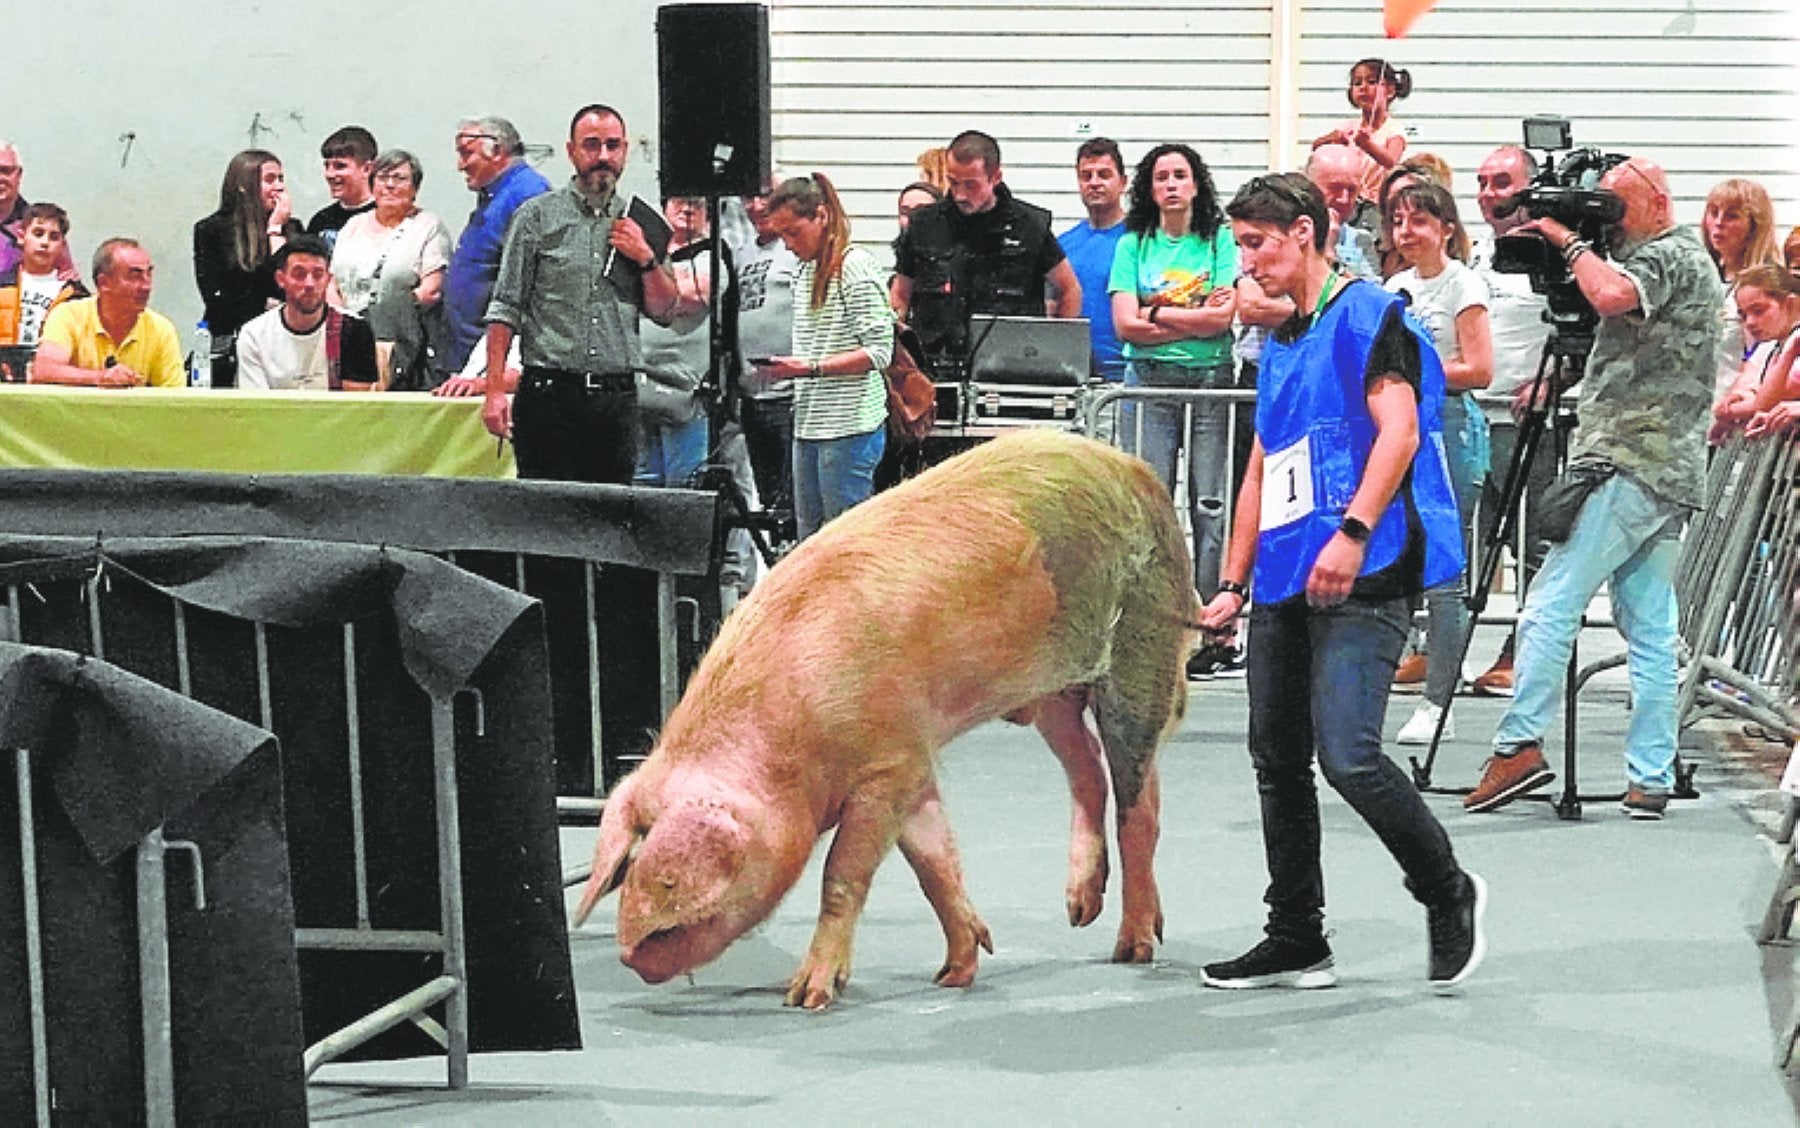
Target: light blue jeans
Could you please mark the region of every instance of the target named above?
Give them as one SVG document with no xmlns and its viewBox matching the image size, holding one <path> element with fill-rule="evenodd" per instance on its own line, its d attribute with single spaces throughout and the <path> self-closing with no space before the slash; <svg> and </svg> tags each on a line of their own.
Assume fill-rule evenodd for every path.
<svg viewBox="0 0 1800 1128">
<path fill-rule="evenodd" d="M 886 446 L 885 427 L 878 427 L 871 432 L 824 440 L 796 439 L 794 443 L 794 504 L 798 538 L 804 540 L 832 518 L 872 496 L 874 473 Z"/>
<path fill-rule="evenodd" d="M 1461 675 L 1460 662 L 1472 624 L 1466 601 L 1469 569 L 1475 565 L 1471 531 L 1475 504 L 1489 468 L 1489 434 L 1485 416 L 1467 394 L 1449 394 L 1441 412 L 1446 458 L 1459 513 L 1468 568 L 1454 579 L 1426 591 L 1428 626 L 1426 700 L 1442 708 L 1450 704 Z"/>
<path fill-rule="evenodd" d="M 1614 619 L 1627 643 L 1633 710 L 1626 737 L 1626 772 L 1629 783 L 1645 791 L 1667 793 L 1673 786 L 1677 739 L 1677 605 L 1673 586 L 1682 508 L 1656 497 L 1632 478 L 1618 473 L 1587 498 L 1568 541 L 1552 546 L 1530 591 L 1518 628 L 1516 693 L 1493 738 L 1496 754 L 1509 755 L 1527 743 L 1540 742 L 1553 721 L 1582 614 L 1603 582 L 1609 585 Z"/>
<path fill-rule="evenodd" d="M 639 466 L 635 478 L 636 484 L 669 487 L 685 487 L 694 473 L 706 460 L 709 437 L 709 427 L 707 415 L 701 411 L 691 420 L 678 424 L 662 424 L 645 417 Z"/>
<path fill-rule="evenodd" d="M 1216 592 L 1227 531 L 1225 524 L 1226 493 L 1230 488 L 1232 450 L 1229 433 L 1232 404 L 1222 401 L 1184 403 L 1163 402 L 1124 403 L 1120 415 L 1119 446 L 1136 454 L 1156 470 L 1173 496 L 1176 491 L 1177 457 L 1184 443 L 1187 449 L 1187 483 L 1190 525 L 1192 531 L 1195 586 L 1204 599 Z M 1234 387 L 1234 369 L 1229 362 L 1215 366 L 1192 367 L 1138 357 L 1127 364 L 1126 386 L 1228 390 Z M 1142 413 L 1142 447 L 1138 447 L 1138 412 Z M 1192 406 L 1184 441 L 1183 416 Z"/>
</svg>

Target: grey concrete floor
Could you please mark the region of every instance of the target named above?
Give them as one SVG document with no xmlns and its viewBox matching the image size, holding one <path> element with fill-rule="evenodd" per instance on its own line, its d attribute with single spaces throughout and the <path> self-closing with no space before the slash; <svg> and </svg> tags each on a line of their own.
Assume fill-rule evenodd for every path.
<svg viewBox="0 0 1800 1128">
<path fill-rule="evenodd" d="M 1590 802 L 1579 822 L 1560 821 L 1544 803 L 1524 802 L 1490 816 L 1466 816 L 1453 796 L 1431 796 L 1465 864 L 1490 882 L 1489 959 L 1459 997 L 1437 997 L 1425 988 L 1425 921 L 1378 842 L 1348 807 L 1327 791 L 1324 804 L 1328 923 L 1342 981 L 1331 991 L 1216 992 L 1199 985 L 1200 964 L 1236 954 L 1258 938 L 1264 877 L 1256 802 L 1245 751 L 1242 681 L 1196 685 L 1187 723 L 1163 754 L 1163 834 L 1158 860 L 1168 940 L 1152 966 L 1109 965 L 1117 896 L 1093 928 L 1071 930 L 1061 911 L 1067 799 L 1060 771 L 1032 733 L 997 724 L 974 732 L 945 751 L 940 780 L 965 856 L 968 886 L 997 943 L 971 990 L 934 988 L 942 938 L 907 869 L 895 857 L 879 872 L 858 937 L 854 978 L 840 1002 L 820 1015 L 782 1007 L 782 986 L 807 945 L 817 901 L 817 862 L 771 920 L 689 981 L 646 987 L 617 962 L 609 901 L 573 942 L 585 1047 L 580 1053 L 477 1056 L 467 1092 L 445 1092 L 440 1061 L 328 1065 L 313 1081 L 310 1108 L 316 1123 L 397 1124 L 1287 1124 L 1778 1125 L 1795 1123 L 1794 1101 L 1772 1055 L 1793 1001 L 1792 951 L 1756 948 L 1751 937 L 1775 881 L 1771 849 L 1746 814 L 1746 794 L 1701 752 L 1700 799 L 1676 803 L 1664 823 L 1630 823 L 1612 802 Z M 1624 694 L 1602 680 L 1582 708 L 1584 791 L 1620 789 Z M 1459 739 L 1445 746 L 1434 783 L 1474 783 L 1500 703 L 1458 699 Z M 593 832 L 564 831 L 570 861 L 586 856 Z M 1391 737 L 1417 701 L 1396 695 L 1388 712 Z"/>
</svg>

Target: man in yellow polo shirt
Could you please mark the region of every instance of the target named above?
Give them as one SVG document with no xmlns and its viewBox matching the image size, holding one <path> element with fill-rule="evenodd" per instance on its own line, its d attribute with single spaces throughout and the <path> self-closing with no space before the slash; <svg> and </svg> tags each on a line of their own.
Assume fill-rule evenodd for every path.
<svg viewBox="0 0 1800 1128">
<path fill-rule="evenodd" d="M 96 297 L 62 303 L 52 310 L 43 327 L 31 375 L 31 383 L 117 387 L 182 387 L 185 383 L 179 339 L 171 321 L 148 308 L 154 269 L 149 253 L 133 239 L 115 238 L 103 242 L 95 253 L 93 268 Z"/>
</svg>

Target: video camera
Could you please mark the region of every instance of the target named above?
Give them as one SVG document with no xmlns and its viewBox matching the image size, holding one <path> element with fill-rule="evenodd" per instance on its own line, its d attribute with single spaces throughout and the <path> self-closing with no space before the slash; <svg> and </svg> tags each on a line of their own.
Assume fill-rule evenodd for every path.
<svg viewBox="0 0 1800 1128">
<path fill-rule="evenodd" d="M 1590 244 L 1594 252 L 1604 255 L 1608 246 L 1607 229 L 1624 217 L 1625 205 L 1617 195 L 1598 186 L 1607 171 L 1628 159 L 1625 155 L 1605 153 L 1593 148 L 1573 149 L 1572 133 L 1567 118 L 1525 118 L 1523 126 L 1525 148 L 1544 150 L 1543 167 L 1528 187 L 1495 207 L 1495 215 L 1504 217 L 1522 208 L 1532 218 L 1552 217 Z M 1502 235 L 1495 241 L 1494 270 L 1528 275 L 1533 291 L 1545 295 L 1554 345 L 1567 355 L 1585 356 L 1599 318 L 1571 275 L 1559 250 L 1534 232 Z M 1560 167 L 1555 162 L 1554 153 L 1569 150 Z"/>
</svg>

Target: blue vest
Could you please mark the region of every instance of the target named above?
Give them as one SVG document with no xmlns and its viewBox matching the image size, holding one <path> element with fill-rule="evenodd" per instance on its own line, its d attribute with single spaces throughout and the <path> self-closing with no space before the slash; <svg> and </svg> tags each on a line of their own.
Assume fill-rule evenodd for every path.
<svg viewBox="0 0 1800 1128">
<path fill-rule="evenodd" d="M 1316 557 L 1336 532 L 1362 478 L 1376 434 L 1366 403 L 1366 368 L 1374 341 L 1388 312 L 1404 300 L 1370 282 L 1350 281 L 1300 339 L 1286 344 L 1271 336 L 1265 346 L 1259 370 L 1255 425 L 1264 453 L 1262 526 L 1256 555 L 1254 598 L 1268 606 L 1303 592 Z M 1409 315 L 1402 322 L 1418 341 L 1422 368 L 1418 413 L 1420 445 L 1409 473 L 1371 532 L 1360 574 L 1365 576 L 1395 564 L 1407 545 L 1409 506 L 1415 512 L 1424 537 L 1423 587 L 1449 582 L 1465 568 L 1460 519 L 1447 467 L 1440 417 L 1446 382 L 1432 339 Z"/>
</svg>

